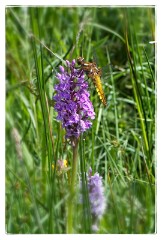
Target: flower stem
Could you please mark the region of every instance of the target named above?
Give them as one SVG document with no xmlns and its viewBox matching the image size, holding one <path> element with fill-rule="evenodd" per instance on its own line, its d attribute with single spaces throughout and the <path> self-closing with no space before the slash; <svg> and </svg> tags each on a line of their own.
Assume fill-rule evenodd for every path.
<svg viewBox="0 0 162 240">
<path fill-rule="evenodd" d="M 69 234 L 73 233 L 73 217 L 75 202 L 74 203 L 75 195 L 75 183 L 77 171 L 77 164 L 78 148 L 78 139 L 75 139 L 75 145 L 73 147 L 73 158 L 72 169 L 72 173 L 70 189 L 70 195 L 68 201 L 68 207 L 67 224 L 67 233 Z"/>
</svg>

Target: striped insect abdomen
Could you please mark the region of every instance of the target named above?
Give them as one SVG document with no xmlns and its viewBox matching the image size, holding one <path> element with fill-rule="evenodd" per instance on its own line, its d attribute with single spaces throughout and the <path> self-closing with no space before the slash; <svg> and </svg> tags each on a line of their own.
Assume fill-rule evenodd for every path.
<svg viewBox="0 0 162 240">
<path fill-rule="evenodd" d="M 107 104 L 106 100 L 102 86 L 101 80 L 99 75 L 98 74 L 94 74 L 93 77 L 91 77 L 96 88 L 98 94 L 100 98 L 100 99 L 104 105 L 105 107 Z"/>
</svg>

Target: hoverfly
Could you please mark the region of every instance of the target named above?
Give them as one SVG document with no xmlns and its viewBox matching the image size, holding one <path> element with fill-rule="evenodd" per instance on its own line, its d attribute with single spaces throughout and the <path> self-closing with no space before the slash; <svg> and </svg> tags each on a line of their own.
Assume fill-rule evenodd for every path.
<svg viewBox="0 0 162 240">
<path fill-rule="evenodd" d="M 107 105 L 106 100 L 102 86 L 101 79 L 102 72 L 100 68 L 98 68 L 95 62 L 85 62 L 83 57 L 78 57 L 77 60 L 78 65 L 80 65 L 82 70 L 86 73 L 89 78 L 91 78 L 96 88 L 98 94 L 101 101 L 104 105 L 105 106 Z"/>
</svg>

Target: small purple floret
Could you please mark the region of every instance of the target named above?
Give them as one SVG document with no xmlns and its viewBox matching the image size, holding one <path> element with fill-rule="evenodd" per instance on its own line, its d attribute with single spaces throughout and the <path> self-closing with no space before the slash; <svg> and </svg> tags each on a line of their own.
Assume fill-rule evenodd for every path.
<svg viewBox="0 0 162 240">
<path fill-rule="evenodd" d="M 72 64 L 66 59 L 67 69 L 66 69 L 60 65 L 60 72 L 56 76 L 59 81 L 60 82 L 53 87 L 56 91 L 56 95 L 54 96 L 55 104 L 54 109 L 58 112 L 57 120 L 61 121 L 63 126 L 66 130 L 66 138 L 70 138 L 74 137 L 78 138 L 82 132 L 84 132 L 92 126 L 91 120 L 95 118 L 94 108 L 89 98 L 90 95 L 88 91 L 88 84 L 85 80 L 83 71 L 75 68 L 75 60 L 72 60 Z"/>
</svg>

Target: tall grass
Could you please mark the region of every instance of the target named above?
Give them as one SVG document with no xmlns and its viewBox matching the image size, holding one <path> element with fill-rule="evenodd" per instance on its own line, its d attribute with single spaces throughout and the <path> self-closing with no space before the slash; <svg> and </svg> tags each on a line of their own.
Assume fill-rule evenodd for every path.
<svg viewBox="0 0 162 240">
<path fill-rule="evenodd" d="M 53 87 L 57 82 L 56 73 L 60 64 L 64 65 L 64 61 L 75 59 L 79 56 L 83 56 L 88 61 L 94 58 L 98 65 L 103 68 L 102 82 L 107 101 L 107 107 L 102 106 L 94 87 L 89 78 L 91 98 L 95 109 L 96 117 L 90 130 L 81 136 L 79 143 L 76 185 L 76 203 L 74 207 L 73 228 L 73 233 L 91 233 L 91 221 L 86 178 L 86 174 L 91 165 L 93 174 L 98 171 L 103 178 L 107 207 L 103 217 L 100 222 L 98 233 L 155 233 L 155 108 L 156 104 L 155 53 L 154 45 L 148 42 L 154 40 L 155 24 L 155 9 L 151 7 L 126 8 L 112 7 L 97 8 L 73 7 L 7 7 L 6 12 L 6 232 L 11 233 L 66 233 L 69 192 L 69 187 L 71 182 L 72 160 L 72 149 L 65 137 L 65 132 L 60 122 L 56 121 L 57 113 L 53 110 L 54 103 L 52 99 L 54 92 Z M 56 168 L 58 159 L 68 160 L 68 167 L 60 173 Z M 84 195 L 83 205 L 79 200 L 79 182 L 81 178 Z"/>
</svg>

